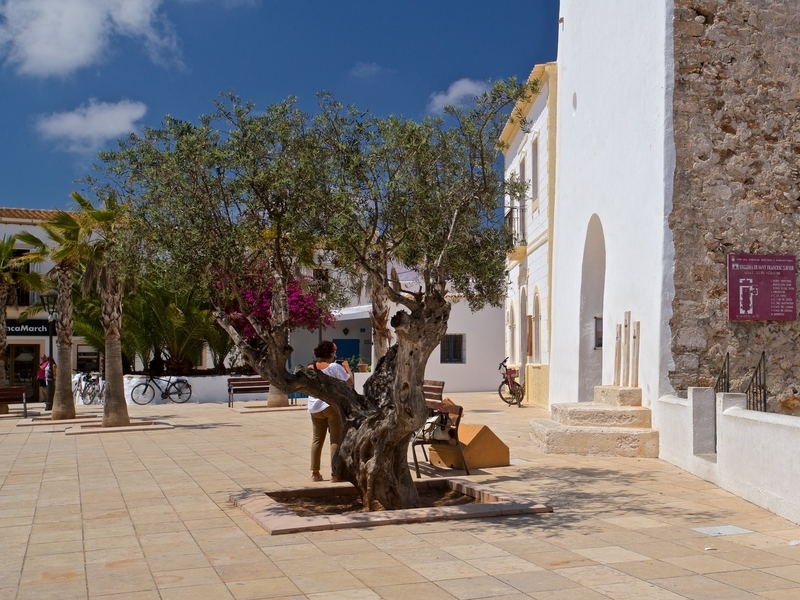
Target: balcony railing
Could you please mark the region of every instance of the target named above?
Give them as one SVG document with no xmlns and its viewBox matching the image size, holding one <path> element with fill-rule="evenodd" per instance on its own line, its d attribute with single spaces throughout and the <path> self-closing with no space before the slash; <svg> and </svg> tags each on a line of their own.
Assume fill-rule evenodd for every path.
<svg viewBox="0 0 800 600">
<path fill-rule="evenodd" d="M 507 209 L 504 219 L 504 223 L 507 230 L 511 233 L 514 246 L 525 246 L 526 244 L 525 234 L 524 211 L 517 207 L 512 207 Z"/>
</svg>

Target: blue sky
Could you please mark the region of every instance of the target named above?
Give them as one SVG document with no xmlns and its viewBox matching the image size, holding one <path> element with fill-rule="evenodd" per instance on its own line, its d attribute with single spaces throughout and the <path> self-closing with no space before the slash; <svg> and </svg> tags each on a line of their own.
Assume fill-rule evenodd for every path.
<svg viewBox="0 0 800 600">
<path fill-rule="evenodd" d="M 222 91 L 232 91 L 262 107 L 295 94 L 303 108 L 313 111 L 316 91 L 331 91 L 341 101 L 380 115 L 397 114 L 418 120 L 437 111 L 441 104 L 477 92 L 486 81 L 510 77 L 526 78 L 535 64 L 556 60 L 558 0 L 415 0 L 388 2 L 377 0 L 98 0 L 0 0 L 0 129 L 3 141 L 0 165 L 0 206 L 34 208 L 71 208 L 69 193 L 82 187 L 74 182 L 91 172 L 98 150 L 115 147 L 117 139 L 146 125 L 157 126 L 166 114 L 193 121 L 212 109 L 212 100 Z"/>
</svg>

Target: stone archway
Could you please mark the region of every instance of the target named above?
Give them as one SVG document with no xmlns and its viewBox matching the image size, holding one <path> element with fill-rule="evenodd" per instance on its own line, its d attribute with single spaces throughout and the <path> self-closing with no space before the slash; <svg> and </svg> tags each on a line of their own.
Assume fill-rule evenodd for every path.
<svg viewBox="0 0 800 600">
<path fill-rule="evenodd" d="M 602 385 L 602 347 L 595 347 L 595 318 L 602 318 L 603 312 L 606 265 L 606 249 L 603 228 L 599 218 L 595 213 L 589 220 L 585 241 L 582 265 L 579 330 L 580 334 L 579 347 L 579 378 L 578 401 L 592 401 L 595 386 Z"/>
</svg>

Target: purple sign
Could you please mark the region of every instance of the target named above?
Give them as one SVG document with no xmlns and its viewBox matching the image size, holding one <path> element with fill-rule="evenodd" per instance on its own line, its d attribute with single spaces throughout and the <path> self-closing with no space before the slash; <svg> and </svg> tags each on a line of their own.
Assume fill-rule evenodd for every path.
<svg viewBox="0 0 800 600">
<path fill-rule="evenodd" d="M 792 321 L 797 319 L 796 298 L 796 257 L 792 255 L 774 255 L 728 254 L 727 259 L 728 285 L 728 318 L 733 321 L 754 320 Z"/>
</svg>

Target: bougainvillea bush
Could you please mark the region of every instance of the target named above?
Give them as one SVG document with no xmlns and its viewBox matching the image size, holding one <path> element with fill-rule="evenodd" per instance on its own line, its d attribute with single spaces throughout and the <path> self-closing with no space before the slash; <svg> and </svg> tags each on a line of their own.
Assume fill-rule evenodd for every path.
<svg viewBox="0 0 800 600">
<path fill-rule="evenodd" d="M 324 329 L 333 325 L 336 317 L 325 307 L 321 291 L 313 288 L 314 280 L 310 277 L 292 278 L 287 284 L 287 297 L 290 327 L 294 329 L 301 328 L 314 332 L 318 327 Z M 241 292 L 242 301 L 247 305 L 247 312 L 251 315 L 263 326 L 270 326 L 272 313 L 273 290 L 275 282 L 274 278 L 251 277 L 248 282 L 249 286 Z M 243 313 L 238 301 L 233 299 L 226 308 L 232 325 L 248 340 L 256 337 L 256 331 Z"/>
</svg>

